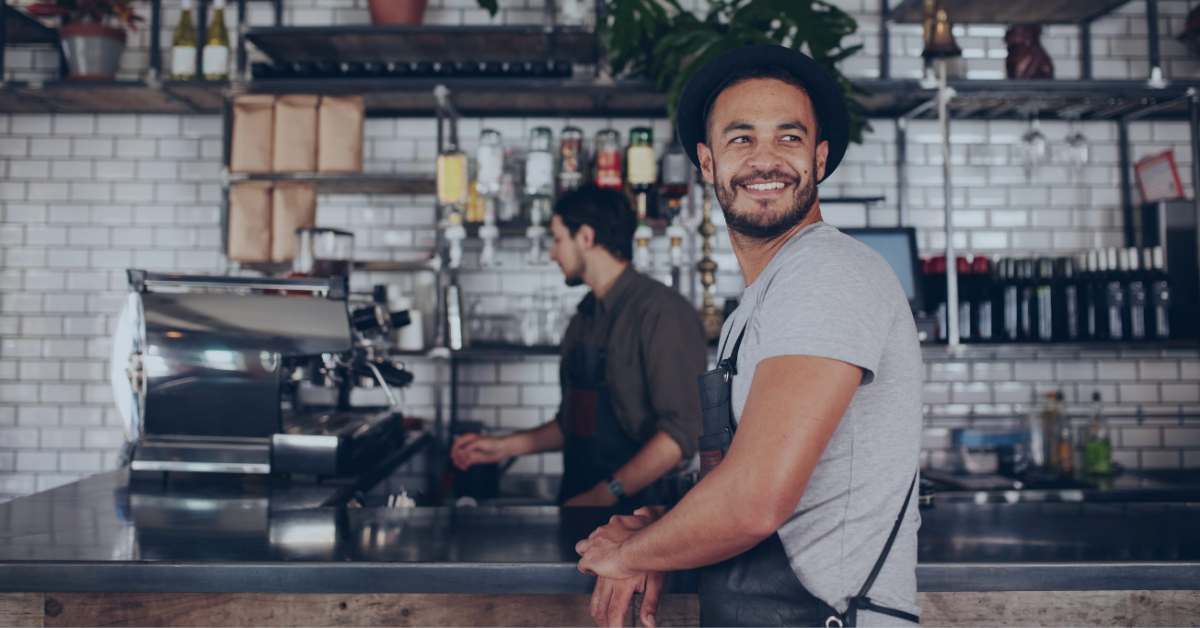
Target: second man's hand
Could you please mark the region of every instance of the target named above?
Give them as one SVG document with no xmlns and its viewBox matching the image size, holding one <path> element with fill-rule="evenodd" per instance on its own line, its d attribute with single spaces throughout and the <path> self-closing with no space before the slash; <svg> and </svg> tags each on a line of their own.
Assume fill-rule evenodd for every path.
<svg viewBox="0 0 1200 628">
<path fill-rule="evenodd" d="M 607 483 L 601 483 L 586 491 L 570 498 L 563 503 L 563 507 L 609 507 L 617 504 L 619 500 L 609 492 Z"/>
<path fill-rule="evenodd" d="M 666 579 L 666 572 L 641 572 L 624 579 L 599 576 L 590 603 L 590 614 L 598 626 L 622 627 L 632 597 L 635 592 L 643 592 L 643 599 L 638 612 L 643 625 L 652 628 L 657 626 L 656 613 Z M 642 528 L 658 519 L 666 509 L 662 505 L 638 509 L 632 517 L 616 518 L 605 528 L 615 525 L 620 525 L 627 528 Z M 595 531 L 589 541 L 596 536 L 604 528 Z M 585 573 L 590 573 L 581 565 L 579 569 Z"/>
<path fill-rule="evenodd" d="M 465 471 L 474 465 L 495 463 L 512 456 L 504 437 L 490 437 L 472 433 L 457 437 L 454 441 L 450 453 L 453 464 L 460 470 Z"/>
</svg>

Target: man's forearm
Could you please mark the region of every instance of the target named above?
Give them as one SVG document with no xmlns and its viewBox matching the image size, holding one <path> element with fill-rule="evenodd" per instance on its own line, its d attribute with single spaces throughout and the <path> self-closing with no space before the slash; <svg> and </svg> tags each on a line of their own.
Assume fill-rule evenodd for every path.
<svg viewBox="0 0 1200 628">
<path fill-rule="evenodd" d="M 678 505 L 663 515 L 661 519 L 631 536 L 621 548 L 621 565 L 631 571 L 669 571 L 696 568 L 713 564 L 740 554 L 757 544 L 772 532 L 764 528 L 754 512 L 748 512 L 747 488 L 726 464 L 710 472 L 704 480 L 688 492 Z"/>
<path fill-rule="evenodd" d="M 633 458 L 614 473 L 613 477 L 624 485 L 626 494 L 631 495 L 639 492 L 675 468 L 682 458 L 682 449 L 667 433 L 659 431 L 639 451 Z"/>
<path fill-rule="evenodd" d="M 562 449 L 564 442 L 564 436 L 560 426 L 555 419 L 536 428 L 516 433 L 506 436 L 504 440 L 510 456 L 514 457 L 537 453 Z"/>
</svg>

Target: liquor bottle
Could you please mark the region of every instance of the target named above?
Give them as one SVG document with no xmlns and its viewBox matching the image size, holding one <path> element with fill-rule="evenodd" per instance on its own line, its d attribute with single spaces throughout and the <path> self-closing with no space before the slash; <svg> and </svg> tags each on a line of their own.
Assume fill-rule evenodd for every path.
<svg viewBox="0 0 1200 628">
<path fill-rule="evenodd" d="M 1126 293 L 1123 276 L 1127 269 L 1127 259 L 1120 255 L 1117 249 L 1111 248 L 1106 251 L 1108 271 L 1105 275 L 1104 281 L 1105 313 L 1107 320 L 1107 339 L 1115 341 L 1124 340 L 1126 336 L 1124 322 Z"/>
<path fill-rule="evenodd" d="M 598 187 L 613 189 L 623 189 L 622 163 L 623 161 L 620 148 L 620 135 L 616 130 L 606 129 L 597 133 L 595 144 L 594 174 L 593 179 Z"/>
<path fill-rule="evenodd" d="M 961 342 L 975 342 L 975 336 L 972 323 L 974 309 L 973 304 L 975 292 L 976 278 L 973 274 L 972 267 L 974 258 L 972 255 L 957 257 L 957 277 L 959 308 L 959 313 L 958 317 L 960 338 Z"/>
<path fill-rule="evenodd" d="M 224 80 L 228 78 L 228 67 L 230 47 L 229 36 L 225 21 L 225 0 L 214 0 L 212 21 L 207 34 L 207 40 L 203 49 L 202 66 L 205 78 L 209 80 Z"/>
<path fill-rule="evenodd" d="M 491 129 L 486 129 L 481 132 L 480 142 L 476 152 L 476 192 L 483 200 L 483 213 L 479 236 L 484 243 L 480 258 L 480 266 L 489 267 L 495 265 L 495 243 L 499 235 L 497 220 L 497 203 L 503 189 L 505 167 L 502 137 L 499 132 Z"/>
<path fill-rule="evenodd" d="M 993 277 L 988 258 L 978 255 L 974 260 L 972 270 L 977 279 L 976 292 L 974 299 L 975 323 L 976 330 L 975 337 L 980 342 L 991 342 L 995 341 L 994 326 L 995 318 Z"/>
<path fill-rule="evenodd" d="M 1106 325 L 1107 321 L 1106 306 L 1104 301 L 1103 268 L 1105 264 L 1105 258 L 1100 250 L 1092 250 L 1087 253 L 1086 272 L 1084 276 L 1085 295 L 1084 316 L 1085 322 L 1084 327 L 1085 337 L 1090 340 L 1101 340 L 1107 337 Z"/>
<path fill-rule="evenodd" d="M 1168 277 L 1164 270 L 1164 255 L 1162 247 L 1158 246 L 1151 250 L 1151 264 L 1149 284 L 1149 307 L 1150 315 L 1148 319 L 1149 328 L 1148 333 L 1151 337 L 1158 339 L 1167 339 L 1171 337 L 1169 311 L 1171 296 L 1171 289 Z"/>
<path fill-rule="evenodd" d="M 542 260 L 542 251 L 541 240 L 545 233 L 545 223 L 549 220 L 555 191 L 554 158 L 552 151 L 553 137 L 551 129 L 543 126 L 531 129 L 529 149 L 526 162 L 525 192 L 531 199 L 529 222 L 526 234 L 530 242 L 530 263 L 539 264 Z"/>
<path fill-rule="evenodd" d="M 1034 340 L 1036 331 L 1035 325 L 1036 289 L 1037 285 L 1034 270 L 1034 259 L 1023 259 L 1018 261 L 1018 275 L 1017 279 L 1018 293 L 1019 323 L 1018 335 L 1022 342 L 1029 342 Z"/>
<path fill-rule="evenodd" d="M 1020 288 L 1017 275 L 1017 260 L 1009 258 L 1003 261 L 1000 285 L 1002 297 L 1002 322 L 1001 329 L 1003 342 L 1017 342 L 1021 339 L 1020 332 Z"/>
<path fill-rule="evenodd" d="M 681 144 L 677 141 L 671 144 L 662 157 L 660 172 L 660 193 L 667 202 L 666 219 L 672 223 L 679 216 L 683 197 L 687 195 L 688 191 L 690 162 Z"/>
<path fill-rule="evenodd" d="M 937 340 L 945 342 L 948 338 L 948 331 L 946 281 L 946 255 L 939 255 L 931 258 L 924 260 L 925 293 L 928 297 L 928 302 L 930 309 L 934 313 L 937 329 Z"/>
<path fill-rule="evenodd" d="M 627 178 L 630 190 L 634 197 L 645 196 L 647 200 L 638 202 L 646 207 L 639 208 L 639 221 L 643 222 L 650 217 L 649 210 L 649 198 L 657 179 L 657 160 L 654 152 L 652 129 L 645 127 L 638 127 L 631 130 L 630 135 L 630 144 L 627 150 Z"/>
<path fill-rule="evenodd" d="M 553 136 L 550 128 L 542 126 L 531 129 L 529 150 L 526 162 L 525 193 L 531 197 L 541 197 L 554 198 L 554 157 L 552 151 Z"/>
<path fill-rule="evenodd" d="M 1054 328 L 1053 335 L 1056 340 L 1075 341 L 1080 340 L 1080 295 L 1079 274 L 1077 270 L 1077 258 L 1060 258 L 1057 262 L 1058 269 L 1055 275 L 1053 301 L 1053 320 Z"/>
<path fill-rule="evenodd" d="M 449 268 L 460 268 L 462 261 L 462 242 L 466 236 L 463 214 L 469 199 L 469 178 L 467 157 L 454 143 L 450 143 L 442 153 L 438 155 L 436 163 L 436 188 L 438 201 L 443 207 L 443 220 L 444 236 L 449 246 Z"/>
<path fill-rule="evenodd" d="M 1034 285 L 1035 301 L 1033 305 L 1033 314 L 1035 323 L 1033 340 L 1047 342 L 1054 340 L 1053 333 L 1054 325 L 1053 310 L 1054 290 L 1053 261 L 1048 258 L 1037 259 L 1037 277 Z"/>
<path fill-rule="evenodd" d="M 180 19 L 172 35 L 171 76 L 172 80 L 190 80 L 195 78 L 197 58 L 197 36 L 192 16 L 193 0 L 182 0 Z"/>
<path fill-rule="evenodd" d="M 636 201 L 637 217 L 638 225 L 634 233 L 635 245 L 633 262 L 636 269 L 642 272 L 647 272 L 653 267 L 648 244 L 654 233 L 647 223 L 651 214 L 649 203 L 652 189 L 657 179 L 657 162 L 652 143 L 652 130 L 645 127 L 637 127 L 630 131 L 630 145 L 627 151 L 627 180 Z"/>
<path fill-rule="evenodd" d="M 1141 252 L 1137 249 L 1130 246 L 1125 252 L 1128 259 L 1129 276 L 1128 274 L 1126 306 L 1129 338 L 1135 341 L 1144 340 L 1147 336 L 1147 306 L 1148 302 L 1147 279 L 1146 274 L 1142 272 L 1140 265 Z"/>
<path fill-rule="evenodd" d="M 1107 476 L 1112 474 L 1112 449 L 1108 424 L 1102 410 L 1101 394 L 1097 391 L 1093 393 L 1093 408 L 1091 421 L 1088 430 L 1088 435 L 1085 447 L 1086 472 L 1088 476 Z"/>
<path fill-rule="evenodd" d="M 575 127 L 567 127 L 562 130 L 559 159 L 558 190 L 560 194 L 576 189 L 584 183 L 583 131 Z"/>
</svg>

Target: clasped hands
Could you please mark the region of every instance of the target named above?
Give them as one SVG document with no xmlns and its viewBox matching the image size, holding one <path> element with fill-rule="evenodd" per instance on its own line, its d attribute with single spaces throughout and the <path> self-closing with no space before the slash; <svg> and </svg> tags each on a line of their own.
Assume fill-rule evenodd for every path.
<svg viewBox="0 0 1200 628">
<path fill-rule="evenodd" d="M 642 593 L 643 597 L 639 614 L 642 624 L 650 628 L 657 627 L 655 616 L 665 582 L 666 572 L 633 572 L 622 566 L 620 558 L 622 545 L 637 532 L 660 518 L 664 511 L 662 506 L 639 508 L 632 516 L 614 516 L 608 524 L 596 529 L 588 538 L 577 543 L 576 550 L 582 557 L 577 567 L 583 574 L 598 576 L 590 605 L 590 614 L 598 626 L 618 628 L 623 627 L 625 616 L 634 593 Z"/>
</svg>

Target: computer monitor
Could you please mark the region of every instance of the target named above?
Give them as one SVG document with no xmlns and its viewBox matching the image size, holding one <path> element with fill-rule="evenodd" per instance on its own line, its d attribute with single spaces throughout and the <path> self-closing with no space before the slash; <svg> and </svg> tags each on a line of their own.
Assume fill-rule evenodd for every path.
<svg viewBox="0 0 1200 628">
<path fill-rule="evenodd" d="M 918 311 L 923 310 L 922 291 L 922 273 L 917 252 L 915 228 L 893 227 L 891 228 L 851 228 L 841 229 L 842 232 L 869 246 L 881 255 L 891 266 L 898 277 L 913 310 Z"/>
</svg>

